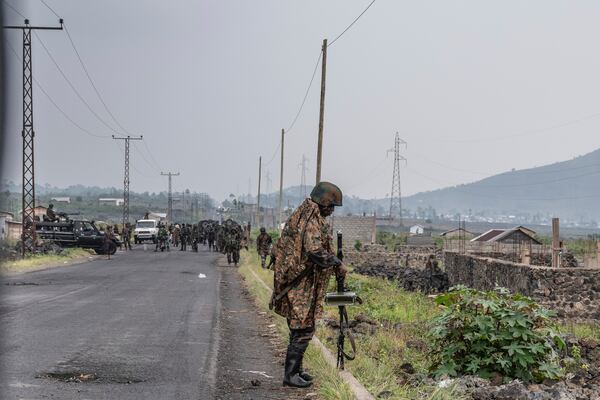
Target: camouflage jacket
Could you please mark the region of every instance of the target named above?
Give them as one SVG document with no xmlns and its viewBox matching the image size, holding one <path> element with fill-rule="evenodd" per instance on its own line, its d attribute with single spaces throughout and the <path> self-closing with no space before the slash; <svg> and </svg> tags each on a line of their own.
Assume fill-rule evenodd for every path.
<svg viewBox="0 0 600 400">
<path fill-rule="evenodd" d="M 264 255 L 268 255 L 269 253 L 272 242 L 272 240 L 271 236 L 267 233 L 262 234 L 262 232 L 257 238 L 257 250 L 259 254 Z"/>
<path fill-rule="evenodd" d="M 301 329 L 315 326 L 315 320 L 319 318 L 322 312 L 322 304 L 329 280 L 334 271 L 329 260 L 333 255 L 332 239 L 325 218 L 320 215 L 318 205 L 307 198 L 289 218 L 273 251 L 276 256 L 274 271 L 274 298 L 308 267 L 312 268 L 312 272 L 305 276 L 278 301 L 274 302 L 273 306 L 276 313 L 287 318 L 292 329 Z"/>
</svg>

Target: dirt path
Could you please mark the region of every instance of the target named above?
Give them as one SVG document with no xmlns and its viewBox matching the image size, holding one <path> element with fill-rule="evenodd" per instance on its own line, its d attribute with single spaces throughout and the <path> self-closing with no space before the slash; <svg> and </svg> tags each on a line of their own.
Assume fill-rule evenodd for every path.
<svg viewBox="0 0 600 400">
<path fill-rule="evenodd" d="M 219 326 L 220 332 L 220 341 L 217 368 L 217 399 L 223 400 L 304 399 L 317 399 L 313 388 L 305 390 L 282 387 L 283 371 L 283 364 L 285 348 L 278 337 L 265 314 L 258 311 L 249 293 L 244 287 L 241 277 L 236 268 L 223 266 L 220 287 L 222 309 Z"/>
</svg>

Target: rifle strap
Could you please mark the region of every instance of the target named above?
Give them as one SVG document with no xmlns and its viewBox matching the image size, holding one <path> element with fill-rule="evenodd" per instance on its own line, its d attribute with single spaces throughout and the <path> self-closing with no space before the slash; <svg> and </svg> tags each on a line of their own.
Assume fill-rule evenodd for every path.
<svg viewBox="0 0 600 400">
<path fill-rule="evenodd" d="M 283 289 L 277 296 L 273 295 L 272 300 L 273 303 L 280 301 L 289 291 L 299 284 L 300 281 L 311 273 L 315 266 L 311 264 L 311 265 L 307 267 L 291 282 L 286 286 Z"/>
</svg>

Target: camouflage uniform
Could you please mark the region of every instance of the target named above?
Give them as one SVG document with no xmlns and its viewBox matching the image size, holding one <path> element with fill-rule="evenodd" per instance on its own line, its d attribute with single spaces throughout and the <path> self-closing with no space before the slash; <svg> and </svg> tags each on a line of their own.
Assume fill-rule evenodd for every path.
<svg viewBox="0 0 600 400">
<path fill-rule="evenodd" d="M 302 367 L 303 356 L 315 331 L 315 322 L 323 312 L 322 304 L 329 281 L 336 267 L 341 267 L 341 262 L 333 253 L 333 241 L 325 218 L 333 212 L 335 206 L 342 206 L 342 191 L 336 186 L 327 182 L 319 182 L 311 192 L 311 197 L 307 199 L 295 210 L 286 223 L 279 240 L 271 253 L 275 256 L 274 275 L 274 287 L 271 305 L 276 313 L 286 318 L 290 332 L 289 341 L 285 362 L 283 385 L 304 388 L 312 384 L 313 377 L 304 371 Z M 344 273 L 343 268 L 339 273 Z"/>
<path fill-rule="evenodd" d="M 328 268 L 336 263 L 333 253 L 333 239 L 329 232 L 329 227 L 324 217 L 320 215 L 318 204 L 307 198 L 300 207 L 291 215 L 284 228 L 281 239 L 277 242 L 274 281 L 274 296 L 276 296 L 306 268 L 313 268 L 312 272 L 305 277 L 274 305 L 275 312 L 287 319 L 291 329 L 297 329 L 314 328 L 315 320 L 319 318 L 322 312 L 322 300 L 326 291 L 328 282 L 333 272 L 333 268 Z"/>
<path fill-rule="evenodd" d="M 261 234 L 257 238 L 257 251 L 261 260 L 261 265 L 264 269 L 266 266 L 266 258 L 270 253 L 272 243 L 272 239 L 270 235 L 261 229 Z"/>
</svg>

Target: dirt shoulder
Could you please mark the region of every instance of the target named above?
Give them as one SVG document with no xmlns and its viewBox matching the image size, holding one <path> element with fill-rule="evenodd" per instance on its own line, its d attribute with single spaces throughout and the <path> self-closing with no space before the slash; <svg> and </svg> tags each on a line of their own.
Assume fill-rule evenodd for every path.
<svg viewBox="0 0 600 400">
<path fill-rule="evenodd" d="M 216 398 L 226 400 L 275 399 L 314 399 L 317 395 L 309 389 L 305 390 L 282 387 L 283 373 L 283 362 L 285 355 L 285 346 L 278 335 L 275 325 L 267 316 L 266 312 L 258 310 L 236 267 L 228 267 L 225 262 L 216 267 L 222 269 L 220 286 L 221 312 L 219 324 L 220 336 L 219 352 L 217 364 L 217 383 Z"/>
<path fill-rule="evenodd" d="M 0 275 L 5 276 L 10 276 L 53 268 L 80 264 L 98 259 L 100 256 L 92 254 L 85 250 L 81 249 L 69 249 L 60 255 L 37 255 L 29 258 L 10 261 L 9 260 L 0 262 Z"/>
</svg>

